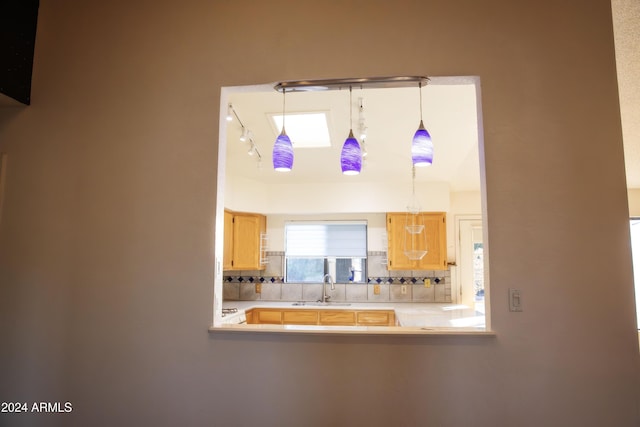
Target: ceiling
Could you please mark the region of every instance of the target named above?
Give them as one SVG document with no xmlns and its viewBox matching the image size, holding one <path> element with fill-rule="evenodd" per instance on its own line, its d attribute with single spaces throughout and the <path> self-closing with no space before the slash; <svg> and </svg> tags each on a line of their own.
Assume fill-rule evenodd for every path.
<svg viewBox="0 0 640 427">
<path fill-rule="evenodd" d="M 240 92 L 231 90 L 228 99 L 244 126 L 250 130 L 263 160 L 259 168 L 256 155 L 248 156 L 250 142 L 240 142 L 242 127 L 237 119 L 227 124 L 227 173 L 271 184 L 294 182 L 386 182 L 411 183 L 411 141 L 420 121 L 420 92 L 416 82 L 416 87 L 367 89 L 353 88 L 351 98 L 348 89 L 308 92 L 286 92 L 286 113 L 327 111 L 331 146 L 320 148 L 296 148 L 296 141 L 292 140 L 294 147 L 294 164 L 292 172 L 275 172 L 272 167 L 271 151 L 279 130 L 271 123 L 270 114 L 282 114 L 283 95 L 270 85 Z M 416 169 L 416 181 L 447 182 L 453 191 L 470 191 L 479 190 L 478 132 L 475 77 L 433 78 L 422 90 L 424 123 L 434 142 L 434 165 Z M 349 104 L 352 109 L 354 134 L 357 134 L 360 99 L 365 113 L 365 122 L 368 129 L 365 144 L 367 155 L 364 160 L 362 174 L 355 176 L 342 176 L 339 162 L 341 149 L 350 129 Z"/>
</svg>

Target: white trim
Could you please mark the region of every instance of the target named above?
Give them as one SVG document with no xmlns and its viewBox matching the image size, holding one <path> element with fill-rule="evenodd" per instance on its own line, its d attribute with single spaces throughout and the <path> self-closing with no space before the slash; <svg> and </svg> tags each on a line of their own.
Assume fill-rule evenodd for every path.
<svg viewBox="0 0 640 427">
<path fill-rule="evenodd" d="M 460 221 L 483 221 L 483 230 L 486 226 L 485 222 L 482 219 L 482 215 L 476 214 L 456 214 L 454 218 L 455 260 L 458 267 L 461 259 L 460 230 Z M 461 275 L 458 269 L 456 276 L 455 283 L 452 277 L 452 302 L 459 304 L 461 303 Z"/>
</svg>

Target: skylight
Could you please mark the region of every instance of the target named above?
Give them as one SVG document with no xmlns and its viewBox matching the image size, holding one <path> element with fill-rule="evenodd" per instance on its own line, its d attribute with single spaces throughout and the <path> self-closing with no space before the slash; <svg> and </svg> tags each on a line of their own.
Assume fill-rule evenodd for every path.
<svg viewBox="0 0 640 427">
<path fill-rule="evenodd" d="M 308 113 L 286 113 L 285 129 L 287 134 L 290 138 L 294 148 L 330 147 L 330 139 L 326 112 L 310 112 Z M 271 122 L 277 135 L 281 132 L 283 115 L 279 114 L 270 114 Z"/>
</svg>

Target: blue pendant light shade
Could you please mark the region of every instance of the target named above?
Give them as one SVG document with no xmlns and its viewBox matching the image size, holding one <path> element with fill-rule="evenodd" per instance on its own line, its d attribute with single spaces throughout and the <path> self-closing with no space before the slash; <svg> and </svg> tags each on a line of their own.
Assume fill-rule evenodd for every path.
<svg viewBox="0 0 640 427">
<path fill-rule="evenodd" d="M 280 172 L 288 172 L 292 170 L 294 157 L 293 148 L 290 138 L 287 135 L 285 131 L 285 100 L 286 90 L 283 89 L 283 120 L 281 133 L 276 140 L 273 148 L 272 157 L 274 170 Z"/>
<path fill-rule="evenodd" d="M 356 175 L 360 173 L 362 165 L 362 154 L 360 145 L 354 136 L 351 129 L 350 133 L 343 146 L 341 154 L 341 163 L 342 173 L 346 175 Z"/>
<path fill-rule="evenodd" d="M 294 156 L 292 144 L 290 138 L 286 134 L 283 127 L 282 133 L 277 138 L 274 145 L 272 154 L 273 162 L 274 171 L 286 172 L 291 171 L 293 164 Z"/>
<path fill-rule="evenodd" d="M 425 128 L 422 120 L 421 119 L 419 127 L 414 136 L 411 149 L 413 165 L 417 167 L 428 166 L 432 164 L 433 158 L 433 145 L 430 134 L 428 132 Z"/>
<path fill-rule="evenodd" d="M 419 127 L 414 136 L 411 149 L 413 166 L 417 167 L 430 166 L 433 161 L 433 145 L 430 134 L 428 132 L 425 128 L 423 123 L 422 104 L 422 82 L 419 82 L 420 106 L 420 122 Z"/>
<path fill-rule="evenodd" d="M 342 172 L 345 175 L 357 175 L 360 173 L 362 166 L 362 153 L 360 145 L 354 135 L 352 129 L 352 88 L 350 85 L 349 90 L 349 100 L 350 122 L 350 131 L 348 136 L 343 145 L 340 160 Z"/>
</svg>

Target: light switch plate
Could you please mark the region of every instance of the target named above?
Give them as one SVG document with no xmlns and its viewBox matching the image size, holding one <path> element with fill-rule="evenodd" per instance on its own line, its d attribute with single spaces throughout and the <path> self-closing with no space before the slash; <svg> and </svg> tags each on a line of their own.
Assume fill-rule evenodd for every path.
<svg viewBox="0 0 640 427">
<path fill-rule="evenodd" d="M 522 297 L 521 290 L 509 288 L 509 310 L 512 312 L 523 312 L 522 303 Z"/>
<path fill-rule="evenodd" d="M 429 288 L 431 285 L 431 280 L 429 278 L 425 278 L 424 281 L 424 287 Z"/>
</svg>

